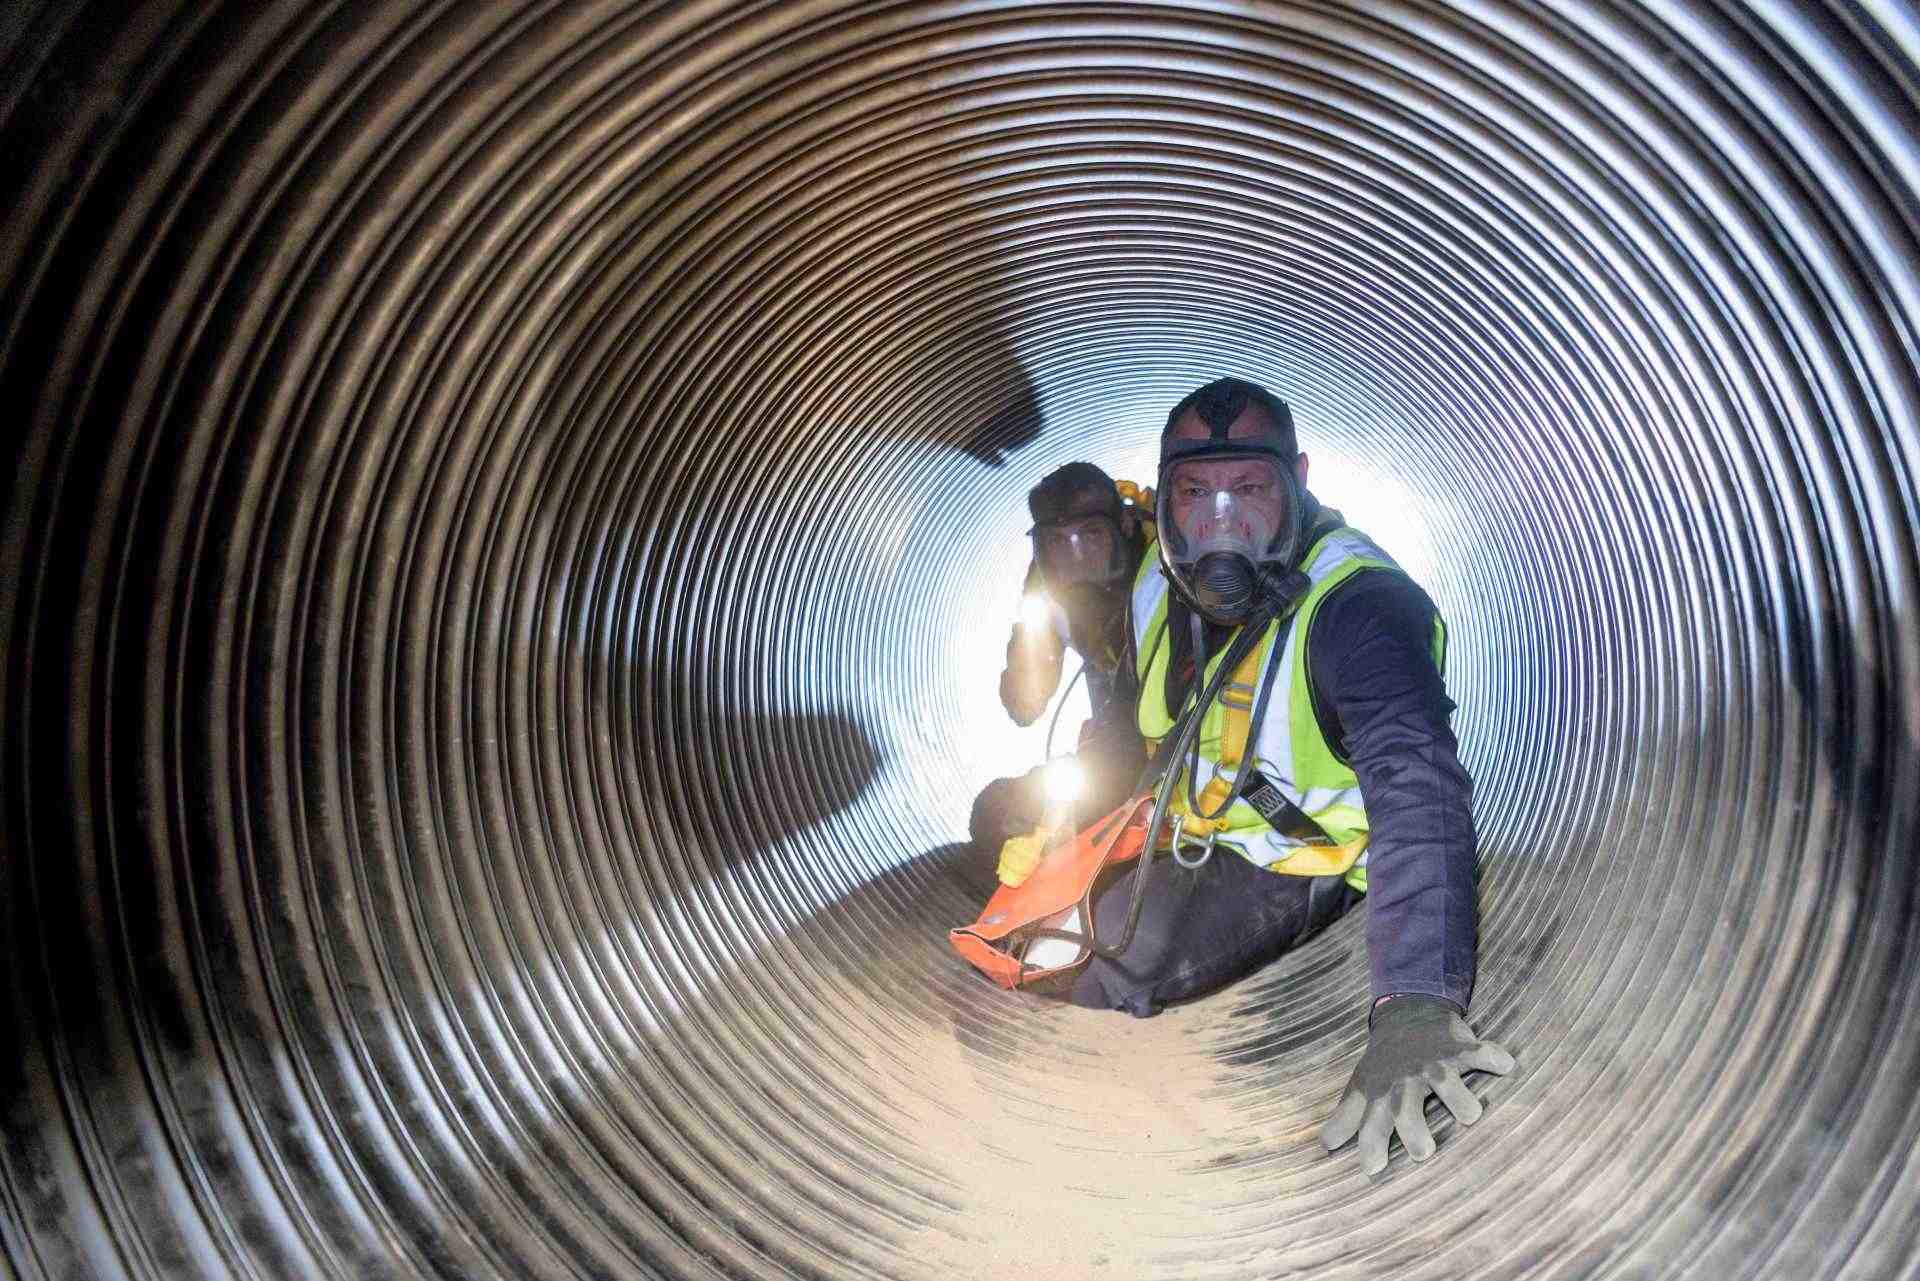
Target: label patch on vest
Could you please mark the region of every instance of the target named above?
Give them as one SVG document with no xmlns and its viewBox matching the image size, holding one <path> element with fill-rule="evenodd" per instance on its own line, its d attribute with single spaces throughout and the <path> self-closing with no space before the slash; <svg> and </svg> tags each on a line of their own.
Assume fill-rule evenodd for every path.
<svg viewBox="0 0 1920 1281">
<path fill-rule="evenodd" d="M 1329 845 L 1333 843 L 1325 831 L 1291 801 L 1277 785 L 1256 769 L 1247 766 L 1246 783 L 1241 795 L 1277 833 L 1307 844 Z"/>
</svg>

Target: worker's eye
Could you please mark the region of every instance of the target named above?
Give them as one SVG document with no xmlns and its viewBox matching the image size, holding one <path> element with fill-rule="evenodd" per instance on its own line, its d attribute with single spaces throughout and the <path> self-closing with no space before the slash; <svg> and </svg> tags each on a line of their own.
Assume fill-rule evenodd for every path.
<svg viewBox="0 0 1920 1281">
<path fill-rule="evenodd" d="M 1235 493 L 1244 498 L 1254 498 L 1265 494 L 1267 486 L 1261 483 L 1253 482 L 1246 482 L 1236 486 Z"/>
</svg>

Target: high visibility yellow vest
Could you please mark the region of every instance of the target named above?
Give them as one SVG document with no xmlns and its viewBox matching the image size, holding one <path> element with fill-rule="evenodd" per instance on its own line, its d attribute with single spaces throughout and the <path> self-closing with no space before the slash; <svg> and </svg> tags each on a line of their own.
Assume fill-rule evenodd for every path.
<svg viewBox="0 0 1920 1281">
<path fill-rule="evenodd" d="M 1296 609 L 1273 680 L 1286 682 L 1271 693 L 1258 744 L 1246 743 L 1256 682 L 1267 669 L 1269 654 L 1284 623 L 1275 620 L 1203 717 L 1199 735 L 1198 801 L 1202 814 L 1214 812 L 1229 791 L 1238 769 L 1251 764 L 1333 842 L 1316 844 L 1277 831 L 1243 798 L 1213 821 L 1188 813 L 1185 761 L 1174 763 L 1181 771 L 1171 806 L 1187 837 L 1214 835 L 1217 843 L 1268 869 L 1294 875 L 1343 875 L 1356 889 L 1366 889 L 1365 856 L 1369 825 L 1356 775 L 1326 740 L 1313 709 L 1306 648 L 1313 619 L 1329 592 L 1354 574 L 1370 568 L 1400 572 L 1388 554 L 1352 527 L 1338 526 L 1314 542 L 1302 567 L 1311 585 Z M 1138 726 L 1143 736 L 1155 744 L 1173 730 L 1176 717 L 1165 701 L 1165 680 L 1172 647 L 1166 635 L 1169 587 L 1152 548 L 1136 574 L 1132 603 L 1132 620 L 1140 681 Z M 1444 668 L 1445 630 L 1437 616 L 1433 641 L 1435 662 Z M 1215 674 L 1226 644 L 1189 688 L 1200 689 Z"/>
</svg>

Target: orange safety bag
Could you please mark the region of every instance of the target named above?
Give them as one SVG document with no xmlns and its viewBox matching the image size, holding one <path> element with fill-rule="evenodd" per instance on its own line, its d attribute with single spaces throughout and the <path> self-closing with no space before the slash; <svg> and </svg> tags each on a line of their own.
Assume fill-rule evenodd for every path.
<svg viewBox="0 0 1920 1281">
<path fill-rule="evenodd" d="M 1018 886 L 1000 885 L 973 924 L 949 930 L 949 941 L 957 952 L 1001 987 L 1009 990 L 1071 971 L 1091 958 L 1088 948 L 1055 937 L 1031 938 L 1034 928 L 1061 929 L 1086 934 L 1092 929 L 1092 891 L 1102 869 L 1137 858 L 1145 844 L 1154 806 L 1151 795 L 1136 796 L 1070 839 L 1049 848 L 1032 874 Z"/>
</svg>

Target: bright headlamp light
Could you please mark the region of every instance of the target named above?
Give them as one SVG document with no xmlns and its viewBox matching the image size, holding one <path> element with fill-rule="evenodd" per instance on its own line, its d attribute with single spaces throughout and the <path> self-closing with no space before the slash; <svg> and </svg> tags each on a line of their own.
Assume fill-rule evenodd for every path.
<svg viewBox="0 0 1920 1281">
<path fill-rule="evenodd" d="M 1044 786 L 1049 808 L 1064 809 L 1076 803 L 1084 793 L 1086 785 L 1085 771 L 1079 762 L 1071 757 L 1059 757 L 1048 763 L 1044 773 Z"/>
</svg>

